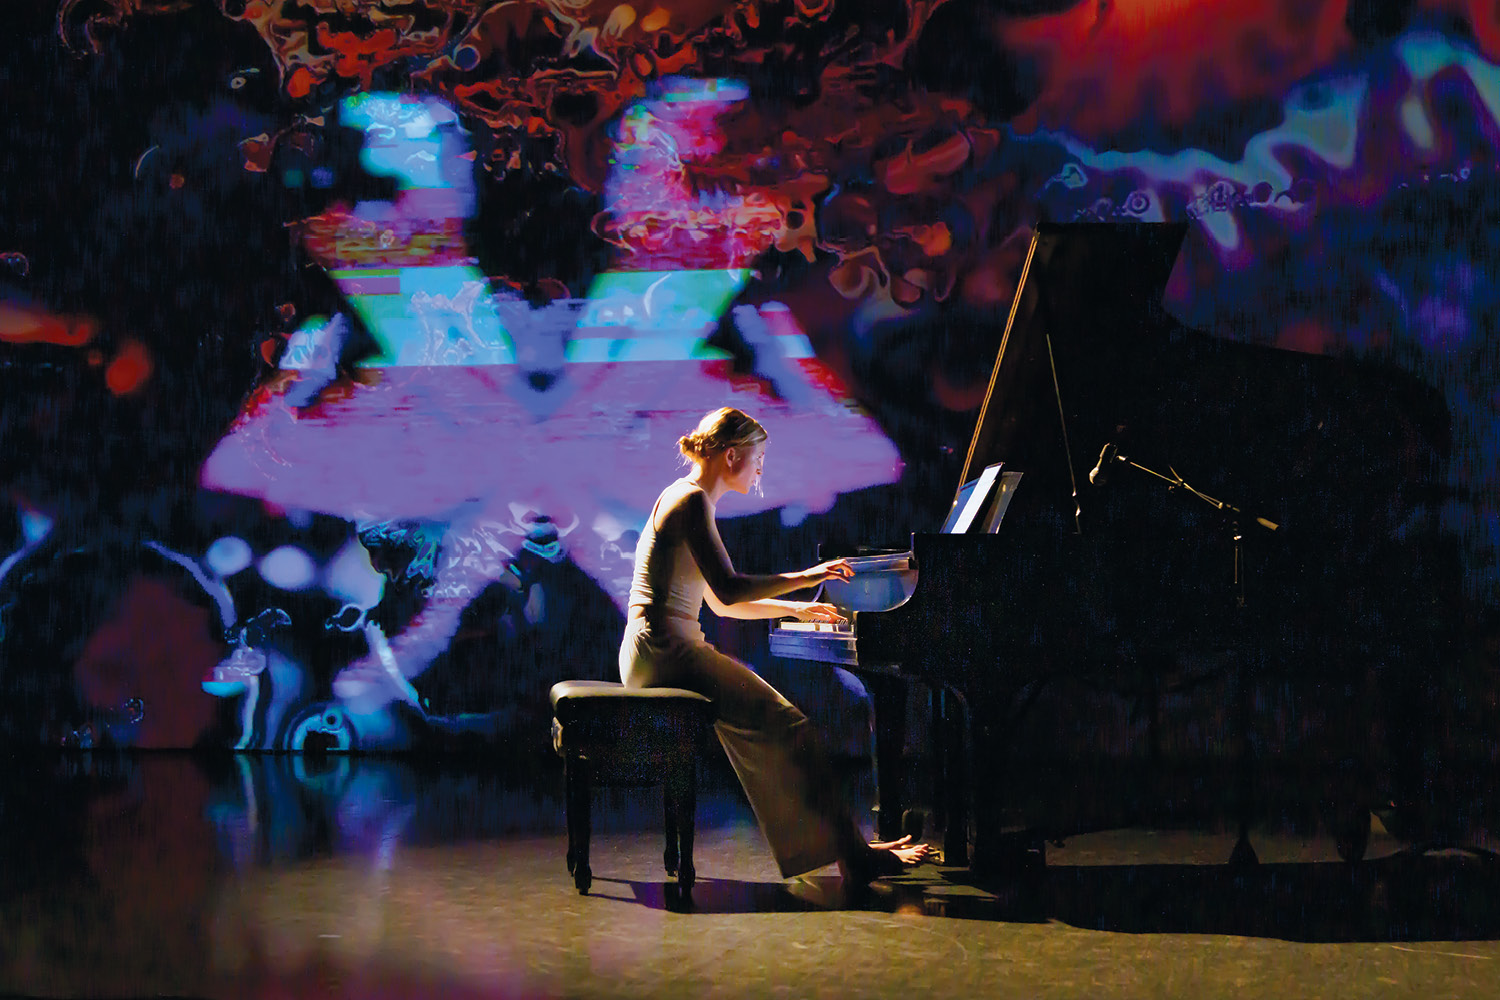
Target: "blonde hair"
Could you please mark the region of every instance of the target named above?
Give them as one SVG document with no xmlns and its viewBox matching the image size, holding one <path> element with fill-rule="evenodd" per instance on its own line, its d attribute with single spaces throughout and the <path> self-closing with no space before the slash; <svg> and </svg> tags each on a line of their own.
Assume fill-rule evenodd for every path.
<svg viewBox="0 0 1500 1000">
<path fill-rule="evenodd" d="M 740 410 L 729 407 L 722 407 L 705 415 L 694 430 L 678 438 L 678 449 L 687 461 L 703 461 L 714 455 L 733 447 L 749 447 L 767 440 L 768 434 L 760 423 Z"/>
</svg>

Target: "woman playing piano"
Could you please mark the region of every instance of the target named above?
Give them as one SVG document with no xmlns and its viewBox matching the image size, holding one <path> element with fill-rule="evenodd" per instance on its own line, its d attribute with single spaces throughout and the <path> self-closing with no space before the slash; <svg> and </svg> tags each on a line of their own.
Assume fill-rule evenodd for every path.
<svg viewBox="0 0 1500 1000">
<path fill-rule="evenodd" d="M 804 714 L 744 664 L 707 644 L 698 621 L 703 601 L 719 615 L 740 618 L 797 618 L 804 621 L 843 621 L 831 604 L 780 600 L 776 598 L 854 572 L 846 561 L 834 560 L 804 570 L 772 575 L 748 575 L 734 569 L 715 524 L 716 504 L 729 490 L 743 494 L 759 483 L 768 438 L 761 424 L 737 409 L 722 408 L 706 415 L 696 429 L 679 439 L 679 449 L 694 468 L 662 491 L 642 532 L 636 552 L 626 628 L 619 655 L 622 682 L 629 687 L 671 686 L 695 690 L 713 699 L 717 707 L 716 732 L 738 776 L 784 877 L 796 876 L 836 862 L 847 885 L 862 886 L 882 874 L 893 874 L 926 858 L 928 846 L 909 842 L 867 843 L 841 795 L 811 723 Z"/>
</svg>

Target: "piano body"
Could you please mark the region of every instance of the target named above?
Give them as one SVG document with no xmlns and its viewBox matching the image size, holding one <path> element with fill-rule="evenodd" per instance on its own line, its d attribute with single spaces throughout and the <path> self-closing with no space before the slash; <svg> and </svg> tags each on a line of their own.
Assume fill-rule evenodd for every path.
<svg viewBox="0 0 1500 1000">
<path fill-rule="evenodd" d="M 879 836 L 902 833 L 902 767 L 908 682 L 921 681 L 934 691 L 932 808 L 949 862 L 992 872 L 1012 863 L 1014 846 L 1125 823 L 1123 807 L 1057 812 L 1013 795 L 1017 732 L 1040 692 L 1062 680 L 1153 686 L 1188 664 L 1229 663 L 1240 709 L 1226 738 L 1249 750 L 1249 686 L 1271 675 L 1355 684 L 1433 638 L 1415 595 L 1443 586 L 1402 541 L 1426 501 L 1425 484 L 1440 475 L 1447 412 L 1417 380 L 1388 368 L 1225 341 L 1185 327 L 1167 316 L 1160 301 L 1186 227 L 1179 224 L 1040 225 L 1033 237 L 957 487 L 950 529 L 984 469 L 1004 469 L 1003 484 L 973 505 L 979 513 L 969 531 L 915 531 L 909 544 L 856 557 L 856 579 L 842 589 L 827 584 L 824 597 L 852 610 L 849 627 L 773 624 L 772 655 L 835 664 L 857 673 L 874 699 Z M 1364 759 L 1369 746 L 1330 748 L 1329 757 Z M 850 554 L 823 548 L 820 559 Z"/>
</svg>

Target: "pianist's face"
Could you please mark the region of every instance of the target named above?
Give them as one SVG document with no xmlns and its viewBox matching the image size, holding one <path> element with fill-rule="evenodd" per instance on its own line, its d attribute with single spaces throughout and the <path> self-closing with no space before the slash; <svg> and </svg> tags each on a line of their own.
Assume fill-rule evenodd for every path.
<svg viewBox="0 0 1500 1000">
<path fill-rule="evenodd" d="M 731 447 L 724 452 L 725 466 L 724 482 L 733 490 L 742 494 L 747 494 L 758 485 L 763 469 L 767 443 L 763 441 L 748 447 Z"/>
</svg>

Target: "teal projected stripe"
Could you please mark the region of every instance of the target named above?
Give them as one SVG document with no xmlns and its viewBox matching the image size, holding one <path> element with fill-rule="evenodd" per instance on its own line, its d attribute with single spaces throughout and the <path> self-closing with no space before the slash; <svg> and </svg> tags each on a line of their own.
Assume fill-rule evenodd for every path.
<svg viewBox="0 0 1500 1000">
<path fill-rule="evenodd" d="M 673 271 L 617 271 L 600 273 L 588 291 L 588 304 L 578 322 L 579 328 L 621 326 L 644 330 L 700 331 L 706 325 L 715 323 L 745 286 L 749 272 L 747 268 Z"/>
<path fill-rule="evenodd" d="M 513 343 L 494 306 L 485 276 L 468 264 L 421 267 L 340 269 L 331 273 L 380 348 L 379 353 L 359 363 L 363 367 L 458 364 L 476 365 L 515 364 Z"/>
<path fill-rule="evenodd" d="M 563 342 L 566 362 L 598 363 L 723 360 L 730 355 L 705 343 L 706 336 L 746 284 L 748 269 L 601 273 L 595 280 L 587 299 L 548 318 L 535 313 L 535 323 L 508 330 L 484 277 L 469 264 L 426 267 L 341 269 L 331 273 L 379 346 L 379 353 L 359 363 L 365 368 L 419 365 L 505 365 L 517 363 L 515 338 L 554 337 Z M 811 343 L 801 334 L 775 337 L 787 358 L 813 357 Z"/>
</svg>

